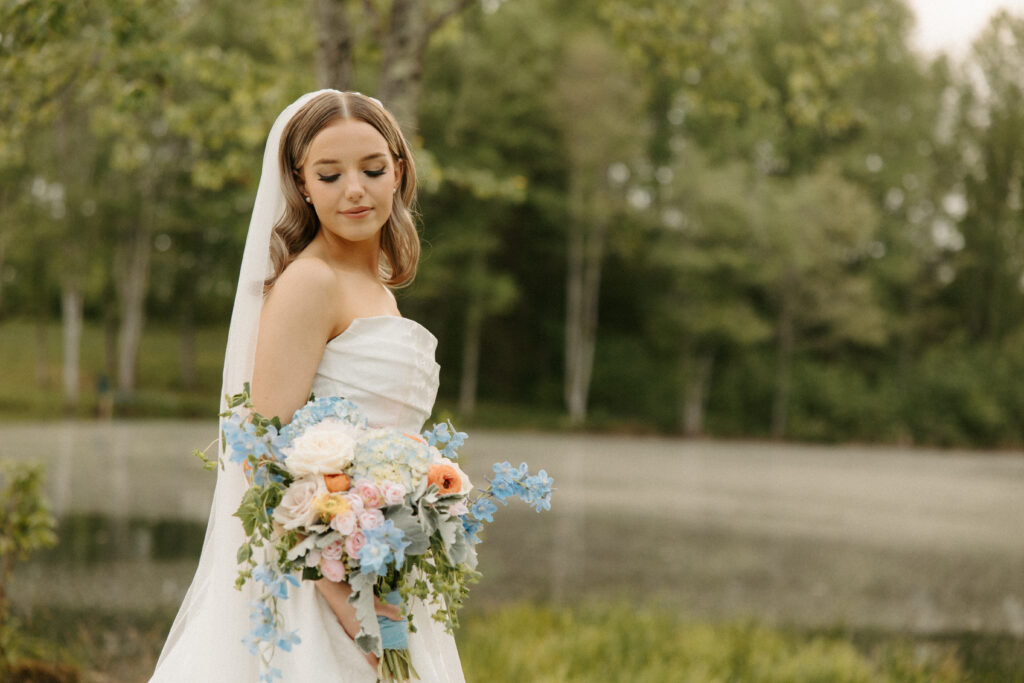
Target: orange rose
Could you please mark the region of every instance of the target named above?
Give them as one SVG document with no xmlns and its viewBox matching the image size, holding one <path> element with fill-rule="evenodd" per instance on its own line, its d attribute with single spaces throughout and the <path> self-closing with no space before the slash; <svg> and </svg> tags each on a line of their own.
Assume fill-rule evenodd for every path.
<svg viewBox="0 0 1024 683">
<path fill-rule="evenodd" d="M 428 483 L 438 485 L 441 494 L 448 494 L 459 493 L 462 489 L 462 483 L 461 478 L 457 470 L 453 466 L 444 464 L 437 464 L 430 467 L 428 471 Z"/>
<path fill-rule="evenodd" d="M 326 487 L 329 492 L 344 492 L 349 490 L 351 483 L 349 477 L 344 474 L 331 474 L 327 475 L 324 475 L 324 479 Z"/>
</svg>

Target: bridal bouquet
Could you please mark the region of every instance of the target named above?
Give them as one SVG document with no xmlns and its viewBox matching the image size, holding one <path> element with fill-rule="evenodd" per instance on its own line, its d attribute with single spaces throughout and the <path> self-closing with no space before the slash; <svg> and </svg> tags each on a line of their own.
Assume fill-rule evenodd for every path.
<svg viewBox="0 0 1024 683">
<path fill-rule="evenodd" d="M 277 604 L 300 579 L 346 581 L 352 588 L 349 600 L 362 627 L 355 640 L 361 651 L 379 656 L 378 677 L 385 682 L 406 681 L 415 676 L 405 639 L 407 630 L 416 631 L 408 610 L 412 599 L 421 600 L 450 633 L 457 625 L 457 612 L 468 592 L 468 584 L 478 578 L 475 546 L 484 522 L 492 522 L 497 503 L 518 497 L 539 511 L 549 509 L 552 481 L 543 470 L 532 476 L 525 463 L 517 468 L 506 462 L 494 465 L 494 476 L 485 489 L 475 488 L 457 463 L 457 450 L 467 437 L 443 422 L 417 436 L 389 428 L 371 428 L 352 402 L 339 398 L 310 399 L 283 428 L 278 418 L 267 418 L 253 412 L 247 384 L 243 392 L 229 398 L 229 410 L 222 414 L 222 437 L 226 457 L 243 465 L 250 485 L 235 515 L 240 518 L 247 538 L 238 551 L 239 572 L 236 587 L 252 581 L 260 585 L 260 597 L 251 603 L 252 630 L 243 641 L 263 663 L 262 682 L 282 676 L 271 664 L 276 647 L 287 651 L 300 642 L 299 633 L 288 630 Z M 401 606 L 404 624 L 376 616 L 374 597 Z M 196 452 L 211 467 L 217 464 Z"/>
</svg>

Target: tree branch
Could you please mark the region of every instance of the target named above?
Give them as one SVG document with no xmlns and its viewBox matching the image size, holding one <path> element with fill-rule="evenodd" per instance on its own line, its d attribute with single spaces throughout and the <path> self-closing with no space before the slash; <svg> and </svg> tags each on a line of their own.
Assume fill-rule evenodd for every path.
<svg viewBox="0 0 1024 683">
<path fill-rule="evenodd" d="M 441 28 L 446 22 L 461 12 L 476 0 L 454 0 L 449 7 L 428 21 L 427 32 L 427 36 L 431 35 Z"/>
</svg>

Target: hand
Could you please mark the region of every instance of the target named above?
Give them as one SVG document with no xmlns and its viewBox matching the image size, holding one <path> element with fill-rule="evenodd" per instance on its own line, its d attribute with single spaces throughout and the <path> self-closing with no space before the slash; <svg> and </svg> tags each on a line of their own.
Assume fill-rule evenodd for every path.
<svg viewBox="0 0 1024 683">
<path fill-rule="evenodd" d="M 354 607 L 346 601 L 353 591 L 347 582 L 333 582 L 326 579 L 320 579 L 314 583 L 334 613 L 336 618 L 349 637 L 354 640 L 361 628 L 359 621 L 356 616 Z M 376 671 L 379 660 L 373 653 L 363 654 L 367 661 Z M 381 603 L 386 607 L 391 607 L 386 603 Z"/>
<path fill-rule="evenodd" d="M 375 611 L 377 615 L 383 616 L 392 621 L 401 621 L 403 618 L 401 614 L 401 609 L 399 605 L 395 605 L 382 601 L 379 597 L 375 596 L 374 599 L 375 607 Z"/>
</svg>

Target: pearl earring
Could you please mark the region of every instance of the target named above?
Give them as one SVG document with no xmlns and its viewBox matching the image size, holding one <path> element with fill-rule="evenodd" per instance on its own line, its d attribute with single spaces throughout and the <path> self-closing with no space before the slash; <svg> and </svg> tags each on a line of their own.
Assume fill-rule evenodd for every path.
<svg viewBox="0 0 1024 683">
<path fill-rule="evenodd" d="M 311 199 L 309 196 L 305 196 L 304 198 L 306 203 L 310 203 L 311 205 Z"/>
</svg>

